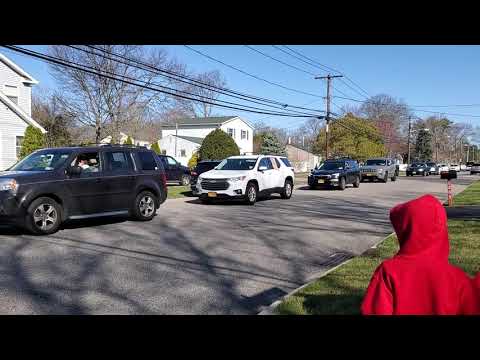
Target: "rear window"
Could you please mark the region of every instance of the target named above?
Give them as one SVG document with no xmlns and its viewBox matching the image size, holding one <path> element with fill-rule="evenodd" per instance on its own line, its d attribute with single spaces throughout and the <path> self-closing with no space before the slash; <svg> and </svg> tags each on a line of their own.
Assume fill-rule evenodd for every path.
<svg viewBox="0 0 480 360">
<path fill-rule="evenodd" d="M 157 164 L 154 157 L 152 153 L 150 152 L 142 151 L 144 152 L 138 152 L 138 156 L 140 160 L 140 166 L 141 170 L 147 170 L 145 171 L 152 170 L 157 170 L 158 168 Z"/>
<path fill-rule="evenodd" d="M 204 172 L 208 171 L 212 169 L 220 163 L 221 162 L 209 162 L 207 163 L 199 163 L 196 167 L 197 172 Z"/>
<path fill-rule="evenodd" d="M 287 158 L 281 158 L 281 161 L 288 167 L 292 167 L 292 166 Z"/>
</svg>

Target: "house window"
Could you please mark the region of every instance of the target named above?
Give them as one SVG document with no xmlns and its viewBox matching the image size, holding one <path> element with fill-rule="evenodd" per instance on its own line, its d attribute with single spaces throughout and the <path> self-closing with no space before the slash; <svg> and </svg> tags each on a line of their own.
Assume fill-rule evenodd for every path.
<svg viewBox="0 0 480 360">
<path fill-rule="evenodd" d="M 182 149 L 181 151 L 181 155 L 179 156 L 183 157 L 186 157 L 186 150 Z"/>
<path fill-rule="evenodd" d="M 24 137 L 22 136 L 16 136 L 16 154 L 18 160 L 19 158 L 23 140 Z"/>
<path fill-rule="evenodd" d="M 241 131 L 241 139 L 244 140 L 242 139 L 247 139 L 248 141 L 248 131 L 242 130 Z"/>
<path fill-rule="evenodd" d="M 227 133 L 233 138 L 235 138 L 235 129 L 231 128 L 227 128 Z"/>
</svg>

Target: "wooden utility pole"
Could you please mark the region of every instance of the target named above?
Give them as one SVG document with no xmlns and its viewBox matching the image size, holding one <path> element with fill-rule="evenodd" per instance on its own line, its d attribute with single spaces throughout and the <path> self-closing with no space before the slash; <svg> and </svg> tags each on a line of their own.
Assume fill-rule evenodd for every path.
<svg viewBox="0 0 480 360">
<path fill-rule="evenodd" d="M 329 159 L 328 158 L 329 150 L 329 130 L 330 116 L 331 110 L 330 112 L 331 96 L 331 80 L 334 78 L 339 78 L 344 76 L 342 75 L 333 75 L 328 74 L 327 76 L 319 77 L 315 77 L 315 79 L 327 79 L 327 83 L 326 112 L 326 129 L 325 156 L 325 160 Z"/>
<path fill-rule="evenodd" d="M 175 126 L 176 126 L 175 129 L 176 129 L 175 134 L 175 160 L 177 157 L 177 147 L 178 131 L 178 123 L 176 123 Z"/>
<path fill-rule="evenodd" d="M 411 116 L 409 116 L 408 136 L 408 154 L 407 165 L 410 165 L 411 147 L 411 139 L 410 141 L 411 135 Z"/>
</svg>

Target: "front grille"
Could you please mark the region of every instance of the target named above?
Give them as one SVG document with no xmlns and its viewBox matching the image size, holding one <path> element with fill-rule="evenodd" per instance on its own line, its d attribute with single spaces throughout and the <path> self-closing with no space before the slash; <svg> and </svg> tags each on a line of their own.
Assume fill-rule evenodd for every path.
<svg viewBox="0 0 480 360">
<path fill-rule="evenodd" d="M 315 178 L 318 179 L 328 180 L 332 177 L 329 175 L 315 175 Z"/>
<path fill-rule="evenodd" d="M 361 172 L 364 173 L 376 173 L 377 171 L 378 170 L 368 169 L 361 169 Z"/>
<path fill-rule="evenodd" d="M 204 179 L 201 183 L 201 185 L 202 189 L 207 190 L 227 190 L 229 186 L 229 184 L 226 179 Z"/>
</svg>

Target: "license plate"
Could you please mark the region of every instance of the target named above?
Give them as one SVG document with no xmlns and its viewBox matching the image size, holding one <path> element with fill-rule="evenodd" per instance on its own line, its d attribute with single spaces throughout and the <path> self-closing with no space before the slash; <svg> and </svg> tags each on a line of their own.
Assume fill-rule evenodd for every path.
<svg viewBox="0 0 480 360">
<path fill-rule="evenodd" d="M 317 182 L 318 184 L 322 184 L 326 181 L 323 179 L 318 179 Z"/>
<path fill-rule="evenodd" d="M 374 176 L 377 174 L 371 173 L 367 173 L 363 175 L 367 176 Z"/>
<path fill-rule="evenodd" d="M 208 192 L 207 196 L 210 197 L 217 197 L 217 193 L 215 192 Z"/>
</svg>

